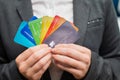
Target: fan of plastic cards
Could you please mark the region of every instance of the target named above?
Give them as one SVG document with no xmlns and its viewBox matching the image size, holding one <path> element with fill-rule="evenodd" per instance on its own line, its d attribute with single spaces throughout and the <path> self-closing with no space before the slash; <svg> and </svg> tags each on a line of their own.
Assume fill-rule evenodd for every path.
<svg viewBox="0 0 120 80">
<path fill-rule="evenodd" d="M 70 22 L 59 16 L 52 17 L 48 16 L 43 16 L 42 18 L 38 18 L 34 16 L 28 21 L 29 22 L 25 21 L 21 22 L 21 23 L 16 34 L 14 38 L 14 42 L 15 42 L 23 46 L 28 48 L 34 46 L 39 45 L 44 43 L 50 45 L 48 46 L 53 47 L 58 44 L 63 43 L 67 44 L 68 43 L 73 43 L 79 39 L 79 35 L 78 33 L 79 29 Z"/>
</svg>

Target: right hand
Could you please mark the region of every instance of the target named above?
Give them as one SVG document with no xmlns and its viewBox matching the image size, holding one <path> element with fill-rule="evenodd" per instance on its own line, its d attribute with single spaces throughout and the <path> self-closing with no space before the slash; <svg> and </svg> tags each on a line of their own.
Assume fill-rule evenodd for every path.
<svg viewBox="0 0 120 80">
<path fill-rule="evenodd" d="M 15 61 L 16 61 L 17 66 L 19 71 L 23 76 L 29 80 L 40 80 L 40 79 L 43 74 L 47 69 L 49 66 L 51 62 L 51 56 L 52 58 L 51 52 L 51 48 L 49 47 L 45 44 L 43 44 L 33 47 L 30 48 L 25 51 L 18 56 Z"/>
</svg>

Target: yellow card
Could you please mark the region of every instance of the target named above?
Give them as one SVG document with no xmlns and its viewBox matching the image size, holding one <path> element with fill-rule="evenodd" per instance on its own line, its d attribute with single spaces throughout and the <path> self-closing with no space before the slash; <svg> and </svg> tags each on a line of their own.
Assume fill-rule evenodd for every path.
<svg viewBox="0 0 120 80">
<path fill-rule="evenodd" d="M 40 45 L 42 43 L 48 30 L 50 26 L 52 21 L 53 21 L 53 17 L 45 16 L 43 16 L 42 21 L 41 33 L 40 38 Z"/>
</svg>

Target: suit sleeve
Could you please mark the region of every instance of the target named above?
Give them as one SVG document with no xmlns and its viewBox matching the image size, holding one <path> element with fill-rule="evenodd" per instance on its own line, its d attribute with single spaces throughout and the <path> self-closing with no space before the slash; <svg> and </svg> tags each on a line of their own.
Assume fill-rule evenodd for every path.
<svg viewBox="0 0 120 80">
<path fill-rule="evenodd" d="M 112 0 L 103 0 L 105 1 L 103 6 L 104 6 L 105 23 L 105 29 L 103 34 L 103 38 L 100 49 L 99 48 L 99 53 L 93 52 L 92 53 L 91 65 L 87 74 L 83 80 L 120 80 L 120 36 L 117 20 L 116 14 L 113 6 Z"/>
<path fill-rule="evenodd" d="M 6 21 L 4 19 L 5 16 L 3 16 L 4 12 L 3 8 L 4 9 L 3 7 L 5 7 L 1 4 L 6 4 L 3 2 L 7 2 L 8 4 L 7 0 L 6 1 L 2 0 L 0 0 L 0 19 L 1 17 L 0 21 L 0 80 L 24 80 L 24 79 L 19 72 L 17 68 L 15 60 L 10 61 L 8 58 L 9 57 L 5 54 L 7 53 L 5 49 L 6 49 L 6 48 L 3 43 L 2 41 L 5 39 L 2 39 L 2 36 L 4 36 L 4 33 L 1 33 L 4 31 L 1 31 L 1 28 L 4 27 L 2 24 L 6 24 L 7 23 L 2 21 Z M 5 15 L 7 15 L 6 13 Z"/>
<path fill-rule="evenodd" d="M 5 54 L 4 46 L 2 46 L 2 43 L 0 38 L 0 80 L 25 80 L 21 74 L 19 72 L 17 68 L 15 60 L 11 61 L 8 60 Z"/>
</svg>

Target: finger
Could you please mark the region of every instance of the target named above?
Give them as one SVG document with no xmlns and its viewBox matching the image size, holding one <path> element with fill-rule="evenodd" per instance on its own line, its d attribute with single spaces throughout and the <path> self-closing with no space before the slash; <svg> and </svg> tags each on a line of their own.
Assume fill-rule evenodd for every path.
<svg viewBox="0 0 120 80">
<path fill-rule="evenodd" d="M 52 53 L 55 54 L 57 54 L 67 56 L 72 58 L 76 60 L 83 61 L 87 63 L 89 59 L 89 56 L 78 51 L 74 49 L 70 48 L 65 48 L 60 47 L 52 49 Z"/>
<path fill-rule="evenodd" d="M 35 52 L 41 49 L 48 47 L 46 44 L 41 44 L 43 45 L 37 45 L 39 46 L 32 47 L 26 50 L 21 54 L 17 57 L 17 61 L 21 61 L 20 62 L 24 61 L 29 57 Z"/>
<path fill-rule="evenodd" d="M 42 67 L 42 69 L 33 76 L 34 79 L 32 80 L 38 80 L 39 79 L 40 80 L 41 77 L 48 68 L 50 66 L 51 62 L 51 60 L 49 60 L 46 64 L 46 65 Z"/>
<path fill-rule="evenodd" d="M 42 69 L 42 67 L 46 65 L 50 60 L 51 62 L 51 54 L 49 54 L 47 55 L 38 61 L 34 66 L 29 69 L 30 74 L 33 75 Z"/>
<path fill-rule="evenodd" d="M 37 52 L 36 52 L 29 57 L 25 62 L 27 67 L 31 67 L 38 61 L 45 56 L 51 52 L 51 48 L 47 47 L 49 48 L 44 48 Z"/>
<path fill-rule="evenodd" d="M 70 67 L 83 70 L 86 68 L 86 64 L 84 62 L 78 61 L 68 57 L 59 55 L 53 55 L 54 60 L 60 64 Z"/>
<path fill-rule="evenodd" d="M 66 67 L 60 64 L 57 64 L 57 68 L 58 66 L 59 68 L 68 72 L 72 74 L 73 74 L 73 75 L 76 79 L 80 79 L 83 78 L 84 75 L 82 70 L 78 70 L 71 67 Z"/>
<path fill-rule="evenodd" d="M 56 48 L 60 48 L 58 47 L 67 48 L 65 47 L 70 48 L 71 48 L 81 52 L 84 53 L 89 52 L 91 51 L 87 48 L 76 44 L 59 44 L 54 47 Z"/>
</svg>

